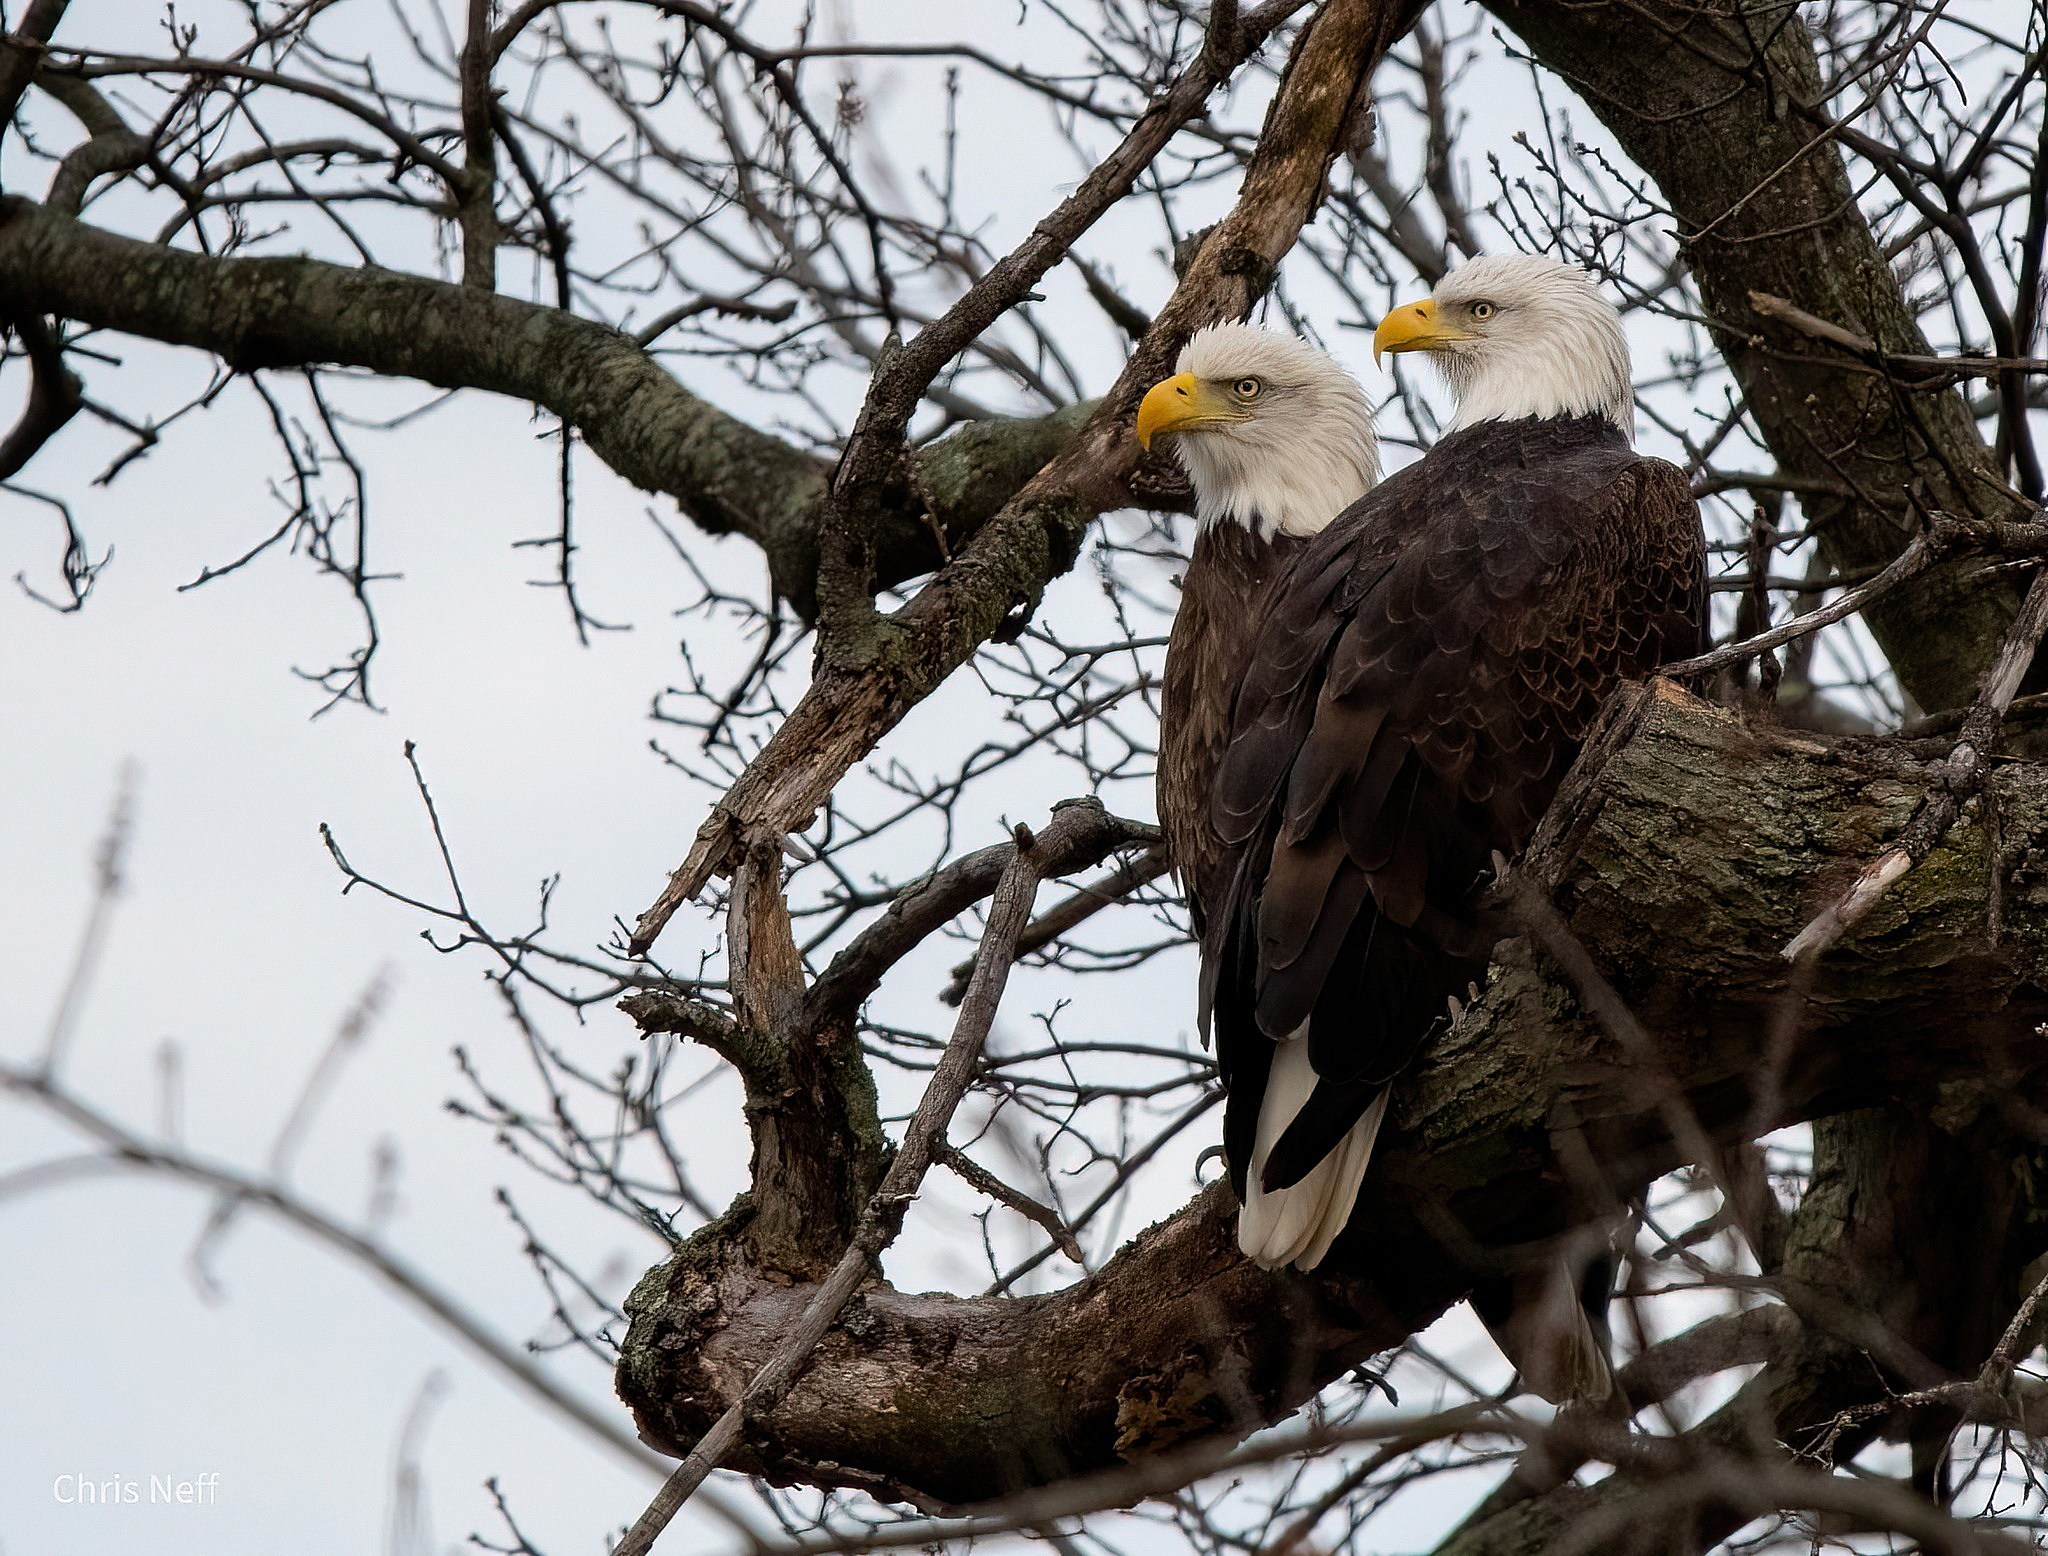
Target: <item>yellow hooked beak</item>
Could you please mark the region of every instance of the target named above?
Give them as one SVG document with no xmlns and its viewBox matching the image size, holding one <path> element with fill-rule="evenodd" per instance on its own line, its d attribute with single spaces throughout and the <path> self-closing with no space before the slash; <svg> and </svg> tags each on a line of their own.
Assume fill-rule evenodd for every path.
<svg viewBox="0 0 2048 1556">
<path fill-rule="evenodd" d="M 1429 298 L 1390 310 L 1379 323 L 1374 336 L 1374 358 L 1377 366 L 1384 354 L 1433 349 L 1452 343 L 1475 338 L 1470 332 L 1448 324 L 1440 318 L 1435 303 Z"/>
<path fill-rule="evenodd" d="M 1142 447 L 1149 451 L 1155 437 L 1168 433 L 1218 425 L 1246 419 L 1246 414 L 1222 392 L 1189 373 L 1181 373 L 1155 384 L 1142 399 L 1136 422 L 1136 436 Z"/>
</svg>

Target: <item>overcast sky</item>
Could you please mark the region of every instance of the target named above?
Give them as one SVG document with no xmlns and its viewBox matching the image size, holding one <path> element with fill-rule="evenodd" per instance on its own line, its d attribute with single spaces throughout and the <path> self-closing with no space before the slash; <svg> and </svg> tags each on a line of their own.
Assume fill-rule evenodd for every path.
<svg viewBox="0 0 2048 1556">
<path fill-rule="evenodd" d="M 553 914 L 564 944 L 591 946 L 643 905 L 685 849 L 707 799 L 647 751 L 649 698 L 676 678 L 679 634 L 706 669 L 736 674 L 748 646 L 671 614 L 691 588 L 634 493 L 586 456 L 578 472 L 584 589 L 595 614 L 633 625 L 577 648 L 558 594 L 530 586 L 547 561 L 512 544 L 554 527 L 553 444 L 523 406 L 468 396 L 375 443 L 371 514 L 378 566 L 403 578 L 380 591 L 379 715 L 350 705 L 314 720 L 319 694 L 291 672 L 345 656 L 358 626 L 341 589 L 282 554 L 197 592 L 177 588 L 278 523 L 278 458 L 252 394 L 237 386 L 106 489 L 87 484 L 122 443 L 80 417 L 24 478 L 73 502 L 92 549 L 114 553 L 86 610 L 64 616 L 0 591 L 0 863 L 1 1053 L 17 1061 L 39 1052 L 92 902 L 93 862 L 125 767 L 133 770 L 133 841 L 102 964 L 80 1011 L 64 1074 L 89 1099 L 145 1134 L 159 1130 L 162 1055 L 176 1053 L 177 1138 L 204 1154 L 260 1173 L 293 1099 L 345 1013 L 380 979 L 390 992 L 298 1152 L 292 1183 L 344 1222 L 366 1215 L 380 1149 L 401 1164 L 387 1244 L 516 1344 L 543 1330 L 548 1305 L 492 1192 L 506 1185 L 565 1250 L 624 1285 L 659 1253 L 654 1240 L 543 1186 L 442 1104 L 458 1087 L 449 1052 L 460 1042 L 509 1077 L 517 1054 L 478 960 L 428 950 L 418 914 L 341 886 L 316 829 L 328 822 L 358 867 L 430 898 L 446 894 L 402 744 L 415 741 L 472 896 L 488 920 L 525 923 L 544 877 L 563 875 Z M 495 1475 L 531 1539 L 549 1553 L 594 1551 L 652 1492 L 653 1474 L 542 1407 L 364 1270 L 252 1210 L 210 1256 L 211 1292 L 190 1267 L 208 1196 L 146 1174 L 93 1174 L 0 1194 L 0 1554 L 215 1556 L 386 1550 L 401 1435 L 411 1414 L 428 1505 L 410 1556 L 498 1533 L 482 1483 Z M 998 250 L 1022 234 L 1082 170 L 1038 109 L 983 83 L 966 101 L 967 176 L 1003 189 L 987 239 Z M 1147 1029 L 1155 1040 L 1186 1041 L 1193 1008 L 1190 958 L 1090 984 L 1083 1030 Z M 863 6 L 862 37 L 905 38 L 971 18 L 995 53 L 1043 61 L 1061 46 L 1057 27 L 1015 24 L 1015 7 Z M 961 1201 L 938 1191 L 894 1267 L 905 1282 L 980 1284 L 980 1243 Z M 203 386 L 211 366 L 197 355 L 122 342 L 121 408 L 160 412 Z M 699 1106 L 692 1169 L 718 1203 L 743 1183 L 746 1147 L 731 1085 L 719 1081 Z M 939 71 L 889 66 L 869 78 L 877 134 L 914 145 L 937 121 Z M 59 531 L 36 502 L 0 492 L 0 573 L 52 589 Z M 0 1173 L 79 1154 L 78 1136 L 35 1109 L 0 1102 Z M 1465 134 L 1472 154 L 1499 151 L 1534 117 L 1518 72 L 1503 65 Z M 989 711 L 971 680 L 910 722 L 887 751 L 954 741 Z M 626 1018 L 601 1007 L 573 1039 L 594 1065 L 636 1044 Z M 618 1415 L 603 1367 L 570 1354 L 546 1363 L 566 1386 Z M 1099 387 L 1118 366 L 1114 336 L 1092 314 L 1072 350 Z M 1028 820 L 1055 797 L 1023 780 L 978 809 L 989 842 L 1001 811 Z M 140 1484 L 135 1506 L 80 1506 L 62 1500 L 66 1477 Z M 111 11 L 79 5 L 60 39 L 152 47 L 152 34 L 107 34 Z M 205 1505 L 151 1505 L 149 1478 L 219 1476 Z M 1457 1322 L 1438 1341 L 1473 1372 L 1498 1377 L 1492 1354 Z M 749 415 L 766 412 L 717 367 L 695 367 L 693 385 Z M 1120 270 L 1148 307 L 1164 296 L 1164 266 L 1139 251 Z M 708 565 L 750 582 L 759 562 L 744 545 L 697 544 Z M 702 914 L 681 918 L 664 949 L 678 967 L 714 933 Z M 1023 979 L 1003 1019 L 1020 1025 L 1052 999 L 1052 983 Z M 715 1546 L 718 1524 L 701 1519 L 670 1538 L 676 1551 Z M 1202 1140 L 1190 1141 L 1156 1210 L 1173 1208 Z M 417 402 L 411 388 L 353 395 L 364 411 Z M 364 48 L 388 47 L 379 7 L 361 13 Z M 1056 589 L 1051 608 L 1084 609 L 1085 576 Z M 206 24 L 228 7 L 181 3 L 179 16 Z"/>
</svg>

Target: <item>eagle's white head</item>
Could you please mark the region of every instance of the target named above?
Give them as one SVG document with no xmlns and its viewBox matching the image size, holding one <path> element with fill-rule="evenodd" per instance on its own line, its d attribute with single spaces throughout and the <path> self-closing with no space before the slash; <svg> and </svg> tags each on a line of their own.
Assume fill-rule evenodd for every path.
<svg viewBox="0 0 2048 1556">
<path fill-rule="evenodd" d="M 1474 258 L 1445 276 L 1427 299 L 1392 310 L 1381 320 L 1374 338 L 1375 359 L 1385 352 L 1429 350 L 1458 402 L 1453 429 L 1496 420 L 1602 414 L 1633 439 L 1633 393 L 1629 353 L 1620 314 L 1583 270 L 1540 255 L 1508 254 Z"/>
<path fill-rule="evenodd" d="M 1150 388 L 1141 404 L 1135 429 L 1142 445 L 1172 433 L 1175 453 L 1190 479 L 1201 521 L 1232 520 L 1262 535 L 1311 536 L 1373 487 L 1380 472 L 1370 407 L 1357 381 L 1325 352 L 1294 335 L 1236 322 L 1206 328 L 1192 336 L 1179 355 L 1176 374 Z"/>
</svg>

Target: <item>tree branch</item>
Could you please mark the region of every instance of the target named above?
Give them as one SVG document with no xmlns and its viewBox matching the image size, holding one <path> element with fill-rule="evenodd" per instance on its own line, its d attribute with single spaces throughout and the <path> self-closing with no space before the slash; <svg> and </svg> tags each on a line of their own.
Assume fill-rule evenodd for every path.
<svg viewBox="0 0 2048 1556">
<path fill-rule="evenodd" d="M 67 8 L 68 0 L 31 0 L 18 28 L 0 37 L 0 129 L 9 125 L 43 57 L 44 49 Z"/>
<path fill-rule="evenodd" d="M 1962 805 L 1980 790 L 1985 760 L 1990 756 L 2012 701 L 2048 630 L 2048 571 L 2037 571 L 2020 609 L 1939 774 L 1939 781 L 1886 852 L 1859 871 L 1854 881 L 1790 940 L 1782 954 L 1789 962 L 1821 955 L 1845 932 L 1866 917 L 1881 896 L 1908 871 L 1923 861 L 1954 823 Z"/>
<path fill-rule="evenodd" d="M 974 975 L 949 1042 L 904 1133 L 901 1145 L 864 1211 L 842 1256 L 809 1300 L 803 1314 L 743 1392 L 691 1450 L 617 1548 L 617 1556 L 644 1556 L 689 1496 L 741 1440 L 749 1415 L 765 1416 L 782 1400 L 893 1238 L 975 1074 L 1042 877 L 1079 841 L 1097 835 L 1104 819 L 1099 805 L 1078 802 L 1055 814 L 1042 840 L 1019 825 L 1012 854 L 996 887 Z"/>
<path fill-rule="evenodd" d="M 699 528 L 748 538 L 765 552 L 776 590 L 807 618 L 815 606 L 819 522 L 829 470 L 824 462 L 735 418 L 677 383 L 631 336 L 604 324 L 519 299 L 394 271 L 346 267 L 304 257 L 218 257 L 140 241 L 74 220 L 20 197 L 0 196 L 0 292 L 15 306 L 145 338 L 208 351 L 239 370 L 335 363 L 451 389 L 474 388 L 543 406 L 579 430 L 585 444 L 621 477 L 644 490 L 668 493 Z M 917 486 L 926 501 L 892 513 L 876 536 L 877 582 L 894 583 L 931 570 L 947 551 L 963 546 L 1029 477 L 1072 440 L 1091 407 L 1080 405 L 1042 418 L 974 424 L 918 452 Z"/>
<path fill-rule="evenodd" d="M 468 0 L 467 30 L 459 61 L 464 161 L 459 203 L 464 285 L 487 290 L 494 290 L 499 233 L 495 205 L 496 179 L 496 131 L 493 114 L 491 0 Z"/>
<path fill-rule="evenodd" d="M 1684 1156 L 1663 1117 L 1666 1095 L 1600 1031 L 1540 956 L 1516 942 L 1504 947 L 1487 991 L 1401 1087 L 1351 1228 L 1316 1278 L 1258 1270 L 1236 1252 L 1227 1188 L 1214 1186 L 1073 1289 L 1019 1300 L 870 1291 L 858 1335 L 839 1331 L 736 1467 L 827 1485 L 877 1477 L 949 1503 L 971 1503 L 1209 1434 L 1241 1435 L 1297 1406 L 1329 1380 L 1421 1328 L 1484 1275 L 1542 1256 L 1543 1238 L 1567 1230 L 1582 1196 L 1562 1182 L 1550 1136 L 1574 1130 L 1623 1200 Z M 1524 863 L 1531 879 L 1554 882 L 1560 912 L 1661 1050 L 1688 1112 L 1717 1144 L 1889 1098 L 1918 1102 L 1940 1086 L 1962 1114 L 2033 1093 L 2048 1048 L 2033 1030 L 2048 1014 L 2048 893 L 1995 877 L 2029 868 L 1993 850 L 1988 819 L 1964 817 L 1925 864 L 1815 968 L 1803 1001 L 1776 951 L 1811 910 L 1811 881 L 1856 867 L 1870 843 L 1905 824 L 1928 780 L 1881 746 L 1756 730 L 1663 684 L 1620 696 Z M 729 1257 L 715 1228 L 640 1283 L 618 1386 L 651 1441 L 689 1441 L 716 1417 L 808 1298 Z M 1988 779 L 2009 837 L 2048 828 L 2048 775 L 2014 766 Z M 1986 930 L 1986 897 L 2004 891 L 2004 934 Z"/>
<path fill-rule="evenodd" d="M 60 342 L 41 317 L 32 313 L 12 315 L 0 308 L 0 320 L 17 336 L 30 367 L 30 388 L 16 425 L 0 441 L 0 482 L 15 476 L 82 407 L 82 383 L 65 362 Z"/>
<path fill-rule="evenodd" d="M 1233 211 L 1209 236 L 1145 339 L 1073 445 L 1036 475 L 902 611 L 835 633 L 821 675 L 702 826 L 689 855 L 633 929 L 633 948 L 648 948 L 676 910 L 729 865 L 734 841 L 760 827 L 785 834 L 802 830 L 844 774 L 1009 618 L 1030 613 L 1048 581 L 1073 565 L 1087 524 L 1127 490 L 1141 459 L 1128 427 L 1137 400 L 1194 328 L 1248 313 L 1323 197 L 1325 174 L 1344 143 L 1374 64 L 1414 21 L 1416 0 L 1331 0 L 1299 34 Z M 879 437 L 899 406 L 888 400 L 877 413 Z M 905 354 L 921 373 L 930 358 L 913 342 Z"/>
</svg>

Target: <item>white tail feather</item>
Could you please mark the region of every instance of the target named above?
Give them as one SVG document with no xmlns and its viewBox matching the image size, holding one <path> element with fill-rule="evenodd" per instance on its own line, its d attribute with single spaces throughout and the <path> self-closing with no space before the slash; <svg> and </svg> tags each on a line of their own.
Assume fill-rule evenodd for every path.
<svg viewBox="0 0 2048 1556">
<path fill-rule="evenodd" d="M 1383 1091 L 1329 1154 L 1293 1186 L 1269 1192 L 1258 1183 L 1272 1148 L 1309 1099 L 1318 1080 L 1300 1035 L 1277 1045 L 1262 1101 L 1253 1154 L 1248 1166 L 1246 1198 L 1239 1217 L 1239 1243 L 1245 1255 L 1268 1269 L 1291 1262 L 1304 1271 L 1315 1269 L 1349 1219 L 1386 1109 L 1387 1094 Z"/>
</svg>

